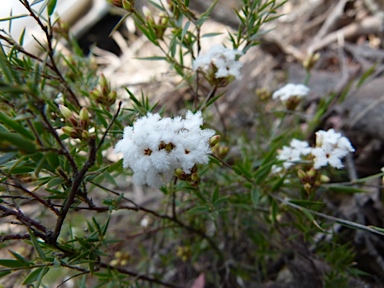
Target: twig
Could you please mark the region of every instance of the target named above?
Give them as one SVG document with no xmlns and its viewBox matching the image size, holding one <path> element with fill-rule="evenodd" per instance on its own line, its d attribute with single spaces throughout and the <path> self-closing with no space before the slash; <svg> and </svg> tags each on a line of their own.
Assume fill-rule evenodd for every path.
<svg viewBox="0 0 384 288">
<path fill-rule="evenodd" d="M 11 215 L 18 219 L 22 224 L 30 228 L 34 227 L 39 230 L 45 234 L 48 232 L 48 229 L 43 225 L 37 221 L 23 214 L 20 210 L 18 211 L 16 211 L 12 209 L 10 209 L 2 205 L 0 205 L 0 211 L 4 212 L 4 215 L 2 216 L 7 216 Z M 43 238 L 45 238 L 44 235 Z"/>
<path fill-rule="evenodd" d="M 96 158 L 96 151 L 95 138 L 91 137 L 89 141 L 89 147 L 90 151 L 89 154 L 88 159 L 81 170 L 77 173 L 74 173 L 74 178 L 72 182 L 72 186 L 70 192 L 66 201 L 60 212 L 53 234 L 48 238 L 49 244 L 53 244 L 57 242 L 56 241 L 59 235 L 65 218 L 70 208 L 74 201 L 76 195 L 87 171 L 94 165 Z"/>
<path fill-rule="evenodd" d="M 118 116 L 121 109 L 122 103 L 123 102 L 119 101 L 118 106 L 118 108 L 115 114 L 106 130 L 103 135 L 101 139 L 99 145 L 98 143 L 97 150 L 99 150 L 100 149 L 104 141 L 107 134 L 111 128 L 115 121 Z"/>
<path fill-rule="evenodd" d="M 51 68 L 59 78 L 60 83 L 62 84 L 69 94 L 72 100 L 76 106 L 80 107 L 80 104 L 76 96 L 67 82 L 64 78 L 57 66 L 56 62 L 54 58 L 54 49 L 52 43 L 53 36 L 53 32 L 50 21 L 50 17 L 48 20 L 48 25 L 44 25 L 39 17 L 35 13 L 28 2 L 29 1 L 23 0 L 19 0 L 28 11 L 30 15 L 37 23 L 43 31 L 45 34 L 47 40 L 48 56 L 51 61 Z"/>
<path fill-rule="evenodd" d="M 315 41 L 322 38 L 323 37 L 335 28 L 336 28 L 337 20 L 339 20 L 342 15 L 343 15 L 345 6 L 346 4 L 349 0 L 339 0 L 332 8 L 331 6 L 331 11 L 327 18 L 318 32 L 314 38 Z"/>
<path fill-rule="evenodd" d="M 14 184 L 7 182 L 1 183 L 9 186 L 17 188 L 21 190 L 32 197 L 34 199 L 42 204 L 48 208 L 52 211 L 57 215 L 59 214 L 58 210 L 48 202 L 46 201 L 45 201 L 35 194 L 30 191 L 22 185 L 17 180 L 0 169 L 0 174 L 2 174 L 8 178 L 9 178 L 16 183 Z"/>
<path fill-rule="evenodd" d="M 3 243 L 4 241 L 13 240 L 21 240 L 30 239 L 30 235 L 28 234 L 12 234 L 8 235 L 0 235 L 0 243 Z"/>
<path fill-rule="evenodd" d="M 383 236 L 384 236 L 384 233 L 364 225 L 359 224 L 351 221 L 346 220 L 332 216 L 306 208 L 304 208 L 308 211 L 312 214 L 329 220 L 334 221 L 338 223 L 346 226 L 355 228 L 361 230 L 377 234 Z M 303 209 L 304 207 L 295 204 L 289 201 L 291 199 L 285 198 L 279 198 L 281 197 L 274 195 L 270 195 L 274 198 L 283 204 L 300 210 Z"/>
<path fill-rule="evenodd" d="M 147 281 L 154 284 L 158 284 L 163 286 L 166 287 L 177 288 L 181 288 L 182 286 L 177 285 L 164 282 L 155 278 L 150 277 L 145 275 L 142 275 L 132 271 L 127 270 L 123 268 L 112 266 L 108 264 L 101 262 L 99 264 L 101 268 L 109 269 L 114 270 L 112 269 L 116 270 L 121 273 L 124 274 L 134 277 L 138 280 L 142 280 Z"/>
<path fill-rule="evenodd" d="M 74 175 L 78 173 L 78 168 L 73 158 L 68 151 L 64 145 L 62 141 L 56 131 L 53 127 L 48 119 L 45 114 L 44 108 L 44 104 L 40 106 L 40 113 L 47 128 L 54 138 L 59 145 L 61 149 L 62 154 L 64 155 L 69 162 L 73 171 Z"/>
<path fill-rule="evenodd" d="M 334 32 L 329 34 L 325 37 L 317 42 L 314 43 L 308 47 L 309 53 L 313 53 L 327 46 L 336 41 L 342 37 L 345 39 L 349 39 L 355 37 L 372 33 L 380 33 L 382 25 L 382 21 L 380 18 L 373 16 L 369 17 L 365 17 L 360 23 L 353 23 L 342 28 Z"/>
</svg>

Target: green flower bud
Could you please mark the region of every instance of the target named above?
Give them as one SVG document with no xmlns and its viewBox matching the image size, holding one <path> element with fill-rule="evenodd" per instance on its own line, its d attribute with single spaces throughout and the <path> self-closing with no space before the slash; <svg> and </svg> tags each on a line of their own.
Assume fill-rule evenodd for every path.
<svg viewBox="0 0 384 288">
<path fill-rule="evenodd" d="M 114 89 L 108 96 L 108 103 L 110 106 L 114 104 L 117 98 L 117 93 Z"/>
<path fill-rule="evenodd" d="M 88 131 L 87 130 L 83 130 L 81 136 L 82 139 L 86 141 L 90 139 L 89 138 L 90 136 Z"/>
<path fill-rule="evenodd" d="M 219 135 L 215 135 L 213 136 L 209 139 L 209 143 L 210 147 L 214 147 L 217 143 L 219 143 L 221 136 Z"/>
<path fill-rule="evenodd" d="M 80 111 L 79 115 L 80 121 L 80 126 L 84 129 L 88 129 L 88 127 L 90 123 L 89 114 L 86 108 L 84 106 Z"/>
<path fill-rule="evenodd" d="M 131 0 L 132 1 L 127 0 L 123 0 L 122 3 L 124 9 L 129 12 L 134 12 L 134 9 L 135 1 Z"/>
<path fill-rule="evenodd" d="M 67 126 L 63 126 L 65 127 L 62 127 L 62 131 L 67 135 L 68 135 L 72 138 L 79 138 L 79 136 L 78 132 L 75 128 Z"/>
<path fill-rule="evenodd" d="M 303 180 L 307 178 L 307 174 L 302 170 L 300 169 L 298 172 L 298 176 L 300 180 L 305 181 Z"/>
<path fill-rule="evenodd" d="M 197 173 L 192 173 L 191 176 L 191 180 L 195 183 L 199 183 L 200 182 L 200 178 Z"/>
<path fill-rule="evenodd" d="M 307 176 L 312 178 L 316 176 L 317 172 L 314 168 L 312 168 L 307 172 Z"/>
<path fill-rule="evenodd" d="M 304 183 L 304 190 L 309 194 L 310 193 L 312 189 L 312 185 L 310 183 L 306 183 L 305 185 Z"/>
<path fill-rule="evenodd" d="M 330 182 L 330 178 L 327 176 L 323 174 L 321 175 L 320 176 L 320 181 L 323 183 L 329 183 Z"/>
<path fill-rule="evenodd" d="M 72 111 L 70 110 L 65 106 L 60 104 L 59 107 L 60 112 L 61 112 L 65 119 L 70 119 L 73 115 Z"/>
<path fill-rule="evenodd" d="M 100 86 L 102 94 L 102 95 L 107 97 L 111 91 L 109 82 L 108 81 L 104 74 L 101 74 L 100 77 Z"/>
<path fill-rule="evenodd" d="M 180 168 L 177 168 L 174 173 L 174 174 L 178 179 L 183 180 L 187 180 L 187 178 L 188 178 L 186 173 Z"/>
</svg>

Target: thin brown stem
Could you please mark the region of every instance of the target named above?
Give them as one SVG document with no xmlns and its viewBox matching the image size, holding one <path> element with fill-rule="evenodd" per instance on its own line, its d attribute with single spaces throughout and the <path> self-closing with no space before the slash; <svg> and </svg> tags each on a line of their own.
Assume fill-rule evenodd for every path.
<svg viewBox="0 0 384 288">
<path fill-rule="evenodd" d="M 106 136 L 114 123 L 119 114 L 121 109 L 122 103 L 123 102 L 119 101 L 118 106 L 118 108 L 113 118 L 103 135 L 101 139 L 99 145 L 98 143 L 97 150 L 99 150 L 100 149 L 106 137 Z"/>
<path fill-rule="evenodd" d="M 48 232 L 48 229 L 43 225 L 37 221 L 23 214 L 20 210 L 16 211 L 8 208 L 3 205 L 0 205 L 0 209 L 3 213 L 3 217 L 9 216 L 13 216 L 17 219 L 24 225 L 30 228 L 34 227 L 39 230 L 45 234 Z"/>
<path fill-rule="evenodd" d="M 40 113 L 47 128 L 56 141 L 59 145 L 61 149 L 61 153 L 66 157 L 70 164 L 74 174 L 78 174 L 78 168 L 73 158 L 68 151 L 65 146 L 60 137 L 50 122 L 45 114 L 44 107 L 44 105 L 41 105 L 40 109 Z"/>
<path fill-rule="evenodd" d="M 0 174 L 1 174 L 10 179 L 15 183 L 4 182 L 3 184 L 20 189 L 21 190 L 25 193 L 31 196 L 31 197 L 39 202 L 52 211 L 57 215 L 59 214 L 58 210 L 48 202 L 42 199 L 37 195 L 34 193 L 33 193 L 26 188 L 16 179 L 10 175 L 9 175 L 0 169 Z"/>
<path fill-rule="evenodd" d="M 48 20 L 47 25 L 44 24 L 38 16 L 33 10 L 27 0 L 19 0 L 28 11 L 31 17 L 33 18 L 43 31 L 47 40 L 47 50 L 48 56 L 51 62 L 51 66 L 50 67 L 53 71 L 59 78 L 60 83 L 62 84 L 70 96 L 71 99 L 77 107 L 80 107 L 80 104 L 76 96 L 58 68 L 54 56 L 54 50 L 52 41 L 53 37 L 53 32 L 50 21 L 50 17 Z"/>
<path fill-rule="evenodd" d="M 113 270 L 113 269 L 123 274 L 129 275 L 129 276 L 133 277 L 138 280 L 142 280 L 155 284 L 161 285 L 165 287 L 178 288 L 179 288 L 183 287 L 175 284 L 167 283 L 163 281 L 144 275 L 119 267 L 117 267 L 101 262 L 99 264 L 101 268 L 109 269 Z"/>
<path fill-rule="evenodd" d="M 89 147 L 90 151 L 89 154 L 88 159 L 81 170 L 77 173 L 74 173 L 74 180 L 73 178 L 71 189 L 67 199 L 66 199 L 65 203 L 60 212 L 54 231 L 49 240 L 49 244 L 53 244 L 56 243 L 58 237 L 61 231 L 62 226 L 68 212 L 74 201 L 75 197 L 78 192 L 83 180 L 85 175 L 89 169 L 94 165 L 96 158 L 96 151 L 95 138 L 90 138 L 89 143 Z"/>
</svg>

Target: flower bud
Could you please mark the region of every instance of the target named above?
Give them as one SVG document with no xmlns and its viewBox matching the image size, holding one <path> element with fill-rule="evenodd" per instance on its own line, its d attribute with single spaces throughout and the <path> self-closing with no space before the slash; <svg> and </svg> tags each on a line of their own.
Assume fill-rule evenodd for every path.
<svg viewBox="0 0 384 288">
<path fill-rule="evenodd" d="M 99 103 L 100 99 L 102 99 L 103 96 L 100 90 L 96 89 L 92 90 L 90 93 L 90 97 L 95 100 Z"/>
<path fill-rule="evenodd" d="M 209 139 L 209 143 L 210 147 L 214 147 L 217 143 L 219 143 L 221 136 L 219 135 L 215 135 L 213 136 Z"/>
<path fill-rule="evenodd" d="M 323 174 L 321 174 L 320 177 L 320 181 L 323 183 L 329 183 L 330 182 L 330 178 L 327 176 Z"/>
<path fill-rule="evenodd" d="M 300 169 L 298 172 L 298 176 L 300 180 L 305 181 L 303 180 L 307 178 L 307 174 L 302 170 Z"/>
<path fill-rule="evenodd" d="M 191 176 L 191 180 L 195 183 L 199 183 L 200 182 L 200 178 L 197 173 L 192 173 Z"/>
<path fill-rule="evenodd" d="M 80 122 L 80 126 L 84 129 L 88 129 L 89 123 L 90 123 L 89 114 L 86 108 L 84 106 L 80 111 L 79 116 Z"/>
<path fill-rule="evenodd" d="M 318 53 L 314 53 L 316 54 L 311 53 L 302 63 L 304 68 L 308 71 L 310 71 L 319 59 L 320 58 L 320 54 Z"/>
<path fill-rule="evenodd" d="M 102 94 L 102 95 L 107 97 L 111 91 L 109 82 L 108 81 L 104 74 L 101 74 L 100 77 L 100 86 Z"/>
<path fill-rule="evenodd" d="M 304 186 L 304 190 L 309 194 L 310 193 L 312 189 L 312 185 L 309 183 L 305 183 Z"/>
<path fill-rule="evenodd" d="M 65 119 L 70 119 L 73 115 L 72 111 L 70 110 L 65 106 L 60 104 L 59 107 L 60 112 L 61 112 Z"/>
<path fill-rule="evenodd" d="M 307 172 L 307 176 L 312 178 L 316 176 L 317 172 L 313 167 Z"/>
<path fill-rule="evenodd" d="M 132 1 L 127 0 L 123 0 L 122 3 L 124 9 L 129 12 L 134 12 L 134 9 L 135 1 L 131 0 Z"/>
<path fill-rule="evenodd" d="M 174 173 L 175 177 L 176 177 L 181 180 L 187 180 L 187 178 L 188 178 L 186 173 L 180 168 L 177 168 Z"/>
<path fill-rule="evenodd" d="M 79 134 L 77 130 L 75 128 L 67 126 L 63 126 L 65 127 L 62 127 L 62 131 L 66 134 L 70 136 L 72 138 L 79 138 Z"/>
<path fill-rule="evenodd" d="M 86 141 L 90 139 L 89 138 L 90 136 L 88 131 L 87 130 L 83 130 L 81 136 L 82 139 Z"/>
<path fill-rule="evenodd" d="M 117 98 L 117 93 L 114 89 L 108 96 L 108 103 L 110 106 L 114 104 Z"/>
<path fill-rule="evenodd" d="M 220 146 L 218 150 L 218 155 L 216 155 L 220 158 L 224 158 L 228 153 L 230 149 L 229 146 Z"/>
<path fill-rule="evenodd" d="M 120 0 L 107 0 L 107 2 L 117 7 L 121 7 L 120 8 L 122 7 L 122 1 Z"/>
<path fill-rule="evenodd" d="M 153 19 L 152 12 L 150 10 L 147 6 L 143 6 L 142 8 L 142 12 L 145 17 L 147 21 L 148 25 L 153 27 L 155 24 L 154 17 Z"/>
</svg>

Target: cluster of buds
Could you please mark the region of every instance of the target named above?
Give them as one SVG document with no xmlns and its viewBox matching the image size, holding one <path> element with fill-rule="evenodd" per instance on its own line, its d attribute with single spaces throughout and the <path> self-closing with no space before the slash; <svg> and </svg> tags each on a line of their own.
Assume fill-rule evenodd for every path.
<svg viewBox="0 0 384 288">
<path fill-rule="evenodd" d="M 190 246 L 178 246 L 176 249 L 176 255 L 184 262 L 191 258 L 192 254 L 192 252 Z"/>
<path fill-rule="evenodd" d="M 159 13 L 157 19 L 155 20 L 151 11 L 148 7 L 144 6 L 143 5 L 142 11 L 145 18 L 147 22 L 147 25 L 151 27 L 155 33 L 157 39 L 163 40 L 163 37 L 167 27 L 168 21 L 168 16 L 166 13 L 162 12 Z"/>
<path fill-rule="evenodd" d="M 185 181 L 189 183 L 193 186 L 197 186 L 200 182 L 201 179 L 200 178 L 197 172 L 197 167 L 198 166 L 194 165 L 191 170 L 190 173 L 186 173 L 185 171 L 180 168 L 177 168 L 174 173 L 175 177 L 183 181 Z"/>
<path fill-rule="evenodd" d="M 318 53 L 311 53 L 304 59 L 302 64 L 306 71 L 310 72 L 314 66 L 318 61 L 320 57 L 320 54 Z"/>
<path fill-rule="evenodd" d="M 264 102 L 268 100 L 272 97 L 272 92 L 266 88 L 260 88 L 256 89 L 255 93 L 257 97 L 259 100 Z"/>
<path fill-rule="evenodd" d="M 134 12 L 134 8 L 135 2 L 134 0 L 107 0 L 107 2 L 117 7 L 122 8 L 129 12 Z"/>
<path fill-rule="evenodd" d="M 106 107 L 107 108 L 114 104 L 116 100 L 117 96 L 117 92 L 113 90 L 111 90 L 110 84 L 103 73 L 102 75 L 101 73 L 99 85 L 100 83 L 100 87 L 98 90 L 97 88 L 91 91 L 90 94 L 91 98 L 95 100 L 98 103 Z"/>
<path fill-rule="evenodd" d="M 220 144 L 220 135 L 213 135 L 215 136 L 211 137 L 209 143 L 213 154 L 219 158 L 221 159 L 225 157 L 228 153 L 229 151 L 229 147 Z"/>
<path fill-rule="evenodd" d="M 299 170 L 298 172 L 298 176 L 302 183 L 303 183 L 303 187 L 305 191 L 309 194 L 311 194 L 319 188 L 322 183 L 326 183 L 330 181 L 330 179 L 325 175 L 321 174 L 321 172 L 312 167 L 307 171 Z"/>
<path fill-rule="evenodd" d="M 115 266 L 123 266 L 127 265 L 130 259 L 131 259 L 131 255 L 127 252 L 118 251 L 114 253 L 114 258 L 110 263 L 110 265 Z"/>
<path fill-rule="evenodd" d="M 81 139 L 87 141 L 90 136 L 88 130 L 90 124 L 90 120 L 88 111 L 84 106 L 80 111 L 79 115 L 73 112 L 64 105 L 59 105 L 59 108 L 65 120 L 67 126 L 62 127 L 63 132 L 68 135 L 72 138 L 77 139 Z"/>
<path fill-rule="evenodd" d="M 63 37 L 68 41 L 69 41 L 69 27 L 68 23 L 64 22 L 59 18 L 53 27 L 53 31 Z"/>
</svg>

